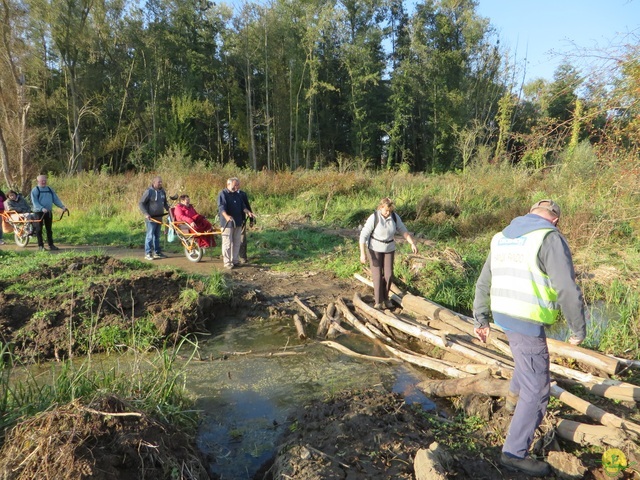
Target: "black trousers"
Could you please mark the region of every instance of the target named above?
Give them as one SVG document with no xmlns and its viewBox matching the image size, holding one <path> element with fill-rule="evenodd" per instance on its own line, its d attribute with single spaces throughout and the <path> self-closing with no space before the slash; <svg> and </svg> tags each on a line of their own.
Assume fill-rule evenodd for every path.
<svg viewBox="0 0 640 480">
<path fill-rule="evenodd" d="M 46 230 L 48 245 L 51 246 L 55 243 L 53 241 L 52 228 L 52 212 L 37 212 L 33 214 L 36 220 L 41 220 L 34 223 L 34 227 L 35 233 L 37 238 L 38 246 L 42 247 L 44 246 L 43 233 L 43 225 Z"/>
<path fill-rule="evenodd" d="M 239 259 L 240 259 L 246 262 L 247 260 L 247 225 L 248 221 L 245 221 L 242 226 L 241 235 L 241 240 L 239 254 Z"/>
</svg>

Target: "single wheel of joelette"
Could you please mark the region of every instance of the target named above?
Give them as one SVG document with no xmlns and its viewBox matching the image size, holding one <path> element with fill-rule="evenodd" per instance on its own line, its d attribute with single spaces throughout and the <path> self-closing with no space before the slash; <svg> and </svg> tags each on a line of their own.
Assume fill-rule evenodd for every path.
<svg viewBox="0 0 640 480">
<path fill-rule="evenodd" d="M 184 247 L 184 251 L 186 258 L 190 261 L 195 262 L 199 262 L 202 258 L 204 253 L 204 249 L 194 242 L 190 247 Z"/>
<path fill-rule="evenodd" d="M 28 244 L 30 240 L 30 236 L 26 228 L 22 228 L 20 232 L 15 231 L 14 234 L 14 240 L 17 246 L 22 247 L 26 247 Z"/>
</svg>

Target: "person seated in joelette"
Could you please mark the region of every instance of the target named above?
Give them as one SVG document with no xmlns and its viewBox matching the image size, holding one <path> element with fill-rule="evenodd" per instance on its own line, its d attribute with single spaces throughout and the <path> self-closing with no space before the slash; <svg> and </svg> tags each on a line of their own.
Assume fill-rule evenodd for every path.
<svg viewBox="0 0 640 480">
<path fill-rule="evenodd" d="M 175 220 L 178 222 L 184 222 L 187 224 L 197 232 L 201 233 L 212 232 L 213 228 L 212 224 L 202 215 L 200 215 L 190 203 L 190 197 L 187 195 L 181 195 L 179 198 L 179 202 L 174 209 Z M 206 248 L 217 246 L 213 235 L 195 237 L 199 245 Z"/>
</svg>

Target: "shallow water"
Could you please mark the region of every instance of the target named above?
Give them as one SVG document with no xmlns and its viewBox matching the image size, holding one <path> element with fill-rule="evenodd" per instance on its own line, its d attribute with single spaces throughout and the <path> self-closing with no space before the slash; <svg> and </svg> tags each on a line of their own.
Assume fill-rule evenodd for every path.
<svg viewBox="0 0 640 480">
<path fill-rule="evenodd" d="M 600 340 L 610 320 L 615 318 L 615 313 L 612 308 L 607 308 L 605 304 L 601 302 L 586 306 L 585 308 L 587 316 L 587 345 L 596 346 L 600 343 Z M 562 319 L 546 330 L 547 337 L 562 341 L 567 341 L 572 334 L 565 320 Z"/>
<path fill-rule="evenodd" d="M 337 392 L 347 389 L 362 389 L 381 384 L 389 389 L 403 394 L 408 403 L 421 403 L 425 409 L 435 408 L 434 404 L 412 386 L 424 379 L 421 373 L 409 367 L 358 360 L 340 353 L 315 341 L 298 341 L 295 328 L 290 320 L 243 321 L 231 318 L 220 322 L 212 332 L 212 337 L 201 344 L 201 356 L 213 360 L 193 363 L 188 367 L 187 388 L 197 398 L 196 407 L 204 413 L 197 437 L 198 447 L 211 458 L 210 470 L 225 479 L 251 479 L 261 466 L 275 454 L 278 436 L 288 427 L 286 420 L 291 410 L 314 399 L 327 399 Z M 361 354 L 383 356 L 376 346 L 357 335 L 340 337 L 340 343 Z M 293 356 L 265 356 L 284 351 L 293 351 Z"/>
</svg>

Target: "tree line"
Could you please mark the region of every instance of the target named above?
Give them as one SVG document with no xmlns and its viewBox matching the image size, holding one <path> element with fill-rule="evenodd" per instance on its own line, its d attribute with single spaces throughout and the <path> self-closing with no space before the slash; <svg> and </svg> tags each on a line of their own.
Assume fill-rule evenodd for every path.
<svg viewBox="0 0 640 480">
<path fill-rule="evenodd" d="M 403 0 L 274 0 L 237 6 L 203 0 L 147 0 L 145 4 L 128 0 L 1 0 L 0 7 L 2 34 L 0 45 L 0 161 L 6 185 L 26 190 L 36 173 L 47 171 L 72 174 L 82 170 L 116 172 L 151 169 L 167 154 L 195 162 L 231 163 L 257 170 L 312 168 L 404 168 L 409 171 L 438 172 L 463 168 L 475 157 L 544 164 L 553 155 L 584 140 L 634 152 L 637 147 L 638 42 L 626 45 L 615 59 L 613 72 L 606 81 L 590 79 L 569 64 L 561 65 L 552 81 L 537 80 L 521 87 L 489 20 L 478 15 L 475 0 L 423 0 L 410 11 Z"/>
</svg>

